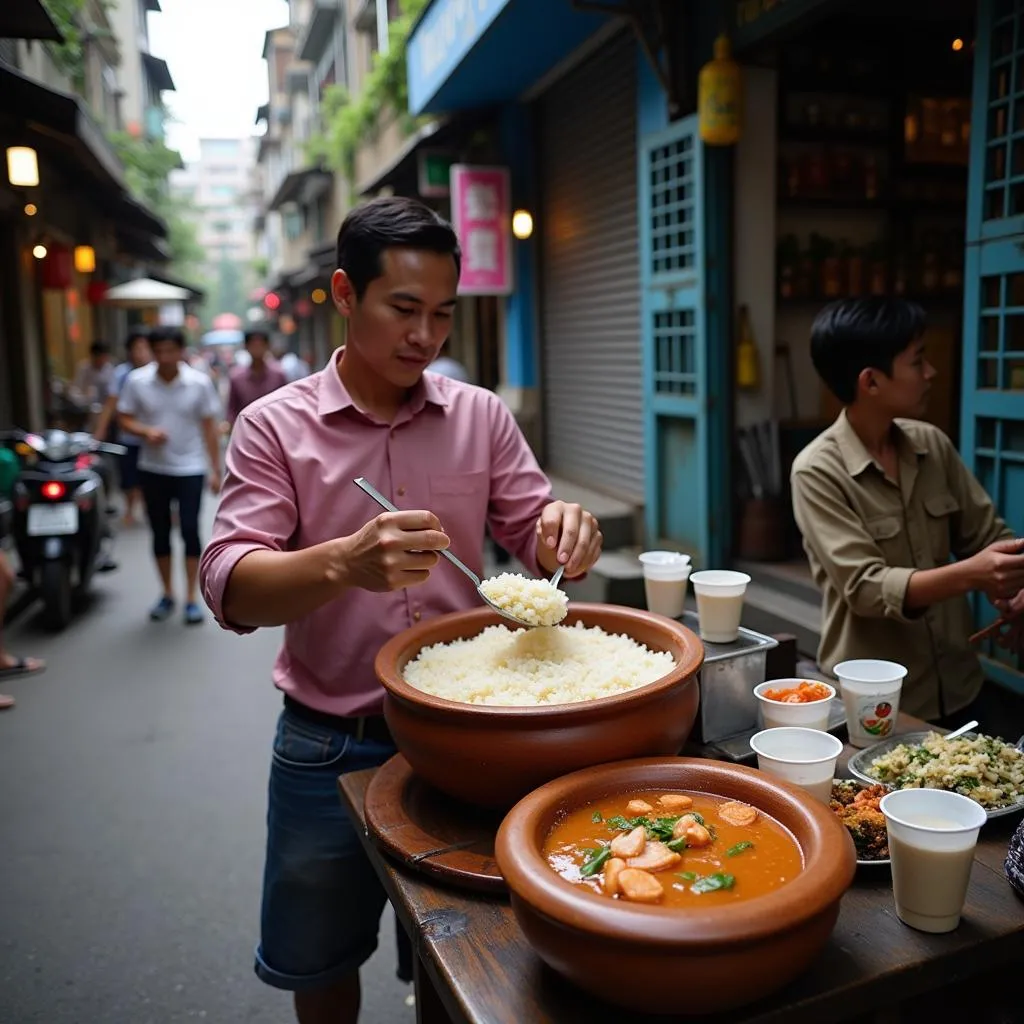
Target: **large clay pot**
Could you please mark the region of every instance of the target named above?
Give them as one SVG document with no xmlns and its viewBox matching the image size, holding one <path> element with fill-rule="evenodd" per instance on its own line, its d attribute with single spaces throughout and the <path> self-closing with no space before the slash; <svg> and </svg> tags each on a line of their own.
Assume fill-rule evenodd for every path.
<svg viewBox="0 0 1024 1024">
<path fill-rule="evenodd" d="M 448 795 L 472 804 L 505 809 L 540 784 L 582 767 L 638 756 L 677 754 L 685 744 L 696 718 L 699 700 L 696 675 L 703 661 L 703 645 L 694 633 L 676 621 L 636 609 L 600 604 L 573 604 L 564 623 L 594 625 L 612 633 L 624 633 L 653 650 L 670 652 L 677 662 L 673 670 L 661 679 L 623 694 L 573 704 L 507 707 L 462 703 L 430 695 L 406 683 L 401 673 L 424 646 L 477 635 L 487 626 L 503 622 L 489 607 L 437 617 L 400 633 L 381 648 L 376 660 L 376 674 L 385 688 L 384 713 L 397 746 L 417 774 Z"/>
<path fill-rule="evenodd" d="M 856 852 L 847 831 L 830 810 L 802 790 L 748 767 L 692 758 L 657 758 L 597 766 L 557 779 L 526 796 L 506 816 L 497 835 L 494 855 L 510 889 L 513 912 L 529 943 L 551 967 L 591 993 L 635 1011 L 696 1015 L 718 1012 L 749 1004 L 781 988 L 805 970 L 827 941 L 838 917 L 841 898 L 855 876 Z M 805 866 L 800 876 L 774 892 L 743 902 L 714 906 L 697 912 L 618 901 L 562 880 L 541 856 L 542 845 L 557 817 L 581 806 L 632 790 L 701 791 L 749 803 L 772 816 L 789 829 L 802 849 Z"/>
</svg>

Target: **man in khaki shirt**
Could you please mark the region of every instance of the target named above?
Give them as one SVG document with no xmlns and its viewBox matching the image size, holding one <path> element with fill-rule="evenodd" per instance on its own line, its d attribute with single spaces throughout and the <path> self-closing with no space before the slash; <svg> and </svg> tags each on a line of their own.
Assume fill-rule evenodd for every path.
<svg viewBox="0 0 1024 1024">
<path fill-rule="evenodd" d="M 1024 543 L 1015 539 L 944 433 L 921 420 L 935 371 L 924 357 L 924 315 L 919 306 L 900 300 L 874 298 L 838 302 L 821 311 L 812 328 L 811 355 L 821 379 L 846 406 L 834 424 L 803 450 L 794 462 L 791 478 L 794 510 L 816 582 L 823 592 L 823 627 L 818 657 L 821 667 L 830 673 L 836 664 L 851 658 L 880 658 L 907 666 L 900 708 L 931 721 L 962 711 L 979 697 L 984 682 L 980 663 L 967 641 L 973 626 L 967 595 L 976 589 L 996 601 L 1015 597 L 1024 585 Z"/>
</svg>

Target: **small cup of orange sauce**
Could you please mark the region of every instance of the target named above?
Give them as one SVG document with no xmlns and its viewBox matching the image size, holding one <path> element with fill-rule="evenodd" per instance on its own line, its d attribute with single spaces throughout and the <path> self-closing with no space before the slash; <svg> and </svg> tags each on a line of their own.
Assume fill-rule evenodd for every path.
<svg viewBox="0 0 1024 1024">
<path fill-rule="evenodd" d="M 764 728 L 797 727 L 827 731 L 831 702 L 836 696 L 836 689 L 829 684 L 815 680 L 791 679 L 768 680 L 755 687 L 754 693 L 758 700 Z"/>
</svg>

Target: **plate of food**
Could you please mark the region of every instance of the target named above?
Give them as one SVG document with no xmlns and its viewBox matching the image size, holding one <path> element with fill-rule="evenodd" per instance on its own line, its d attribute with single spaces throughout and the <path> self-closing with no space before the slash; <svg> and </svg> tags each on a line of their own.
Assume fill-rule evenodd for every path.
<svg viewBox="0 0 1024 1024">
<path fill-rule="evenodd" d="M 832 787 L 830 807 L 850 833 L 857 851 L 857 866 L 874 866 L 890 864 L 887 830 L 884 816 L 879 809 L 879 801 L 890 791 L 890 787 L 878 783 L 872 784 L 853 779 L 834 779 Z"/>
<path fill-rule="evenodd" d="M 968 733 L 949 741 L 936 730 L 898 735 L 860 751 L 850 759 L 848 767 L 851 774 L 868 783 L 882 783 L 895 789 L 914 788 L 935 788 L 948 790 L 972 798 L 982 806 L 990 819 L 1024 811 L 1024 738 L 1014 745 L 999 738 L 977 733 Z"/>
</svg>

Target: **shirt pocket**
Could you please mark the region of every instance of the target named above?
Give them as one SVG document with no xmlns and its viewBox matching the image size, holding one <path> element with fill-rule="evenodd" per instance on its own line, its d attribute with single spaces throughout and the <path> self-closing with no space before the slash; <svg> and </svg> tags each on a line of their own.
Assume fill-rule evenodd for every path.
<svg viewBox="0 0 1024 1024">
<path fill-rule="evenodd" d="M 939 566 L 947 563 L 951 556 L 951 541 L 953 529 L 952 517 L 960 512 L 959 504 L 952 494 L 945 492 L 926 497 L 924 503 L 930 549 L 936 565 Z"/>
<path fill-rule="evenodd" d="M 887 562 L 892 565 L 900 564 L 899 560 L 903 546 L 901 541 L 903 526 L 900 517 L 893 515 L 885 515 L 871 518 L 865 521 L 865 528 L 872 539 L 878 546 Z"/>
<path fill-rule="evenodd" d="M 486 516 L 490 492 L 490 474 L 488 470 L 450 474 L 435 474 L 430 477 L 431 510 L 438 515 L 444 525 L 446 519 L 456 518 L 460 522 L 466 522 L 467 513 L 471 519 L 478 519 L 482 522 Z"/>
</svg>

